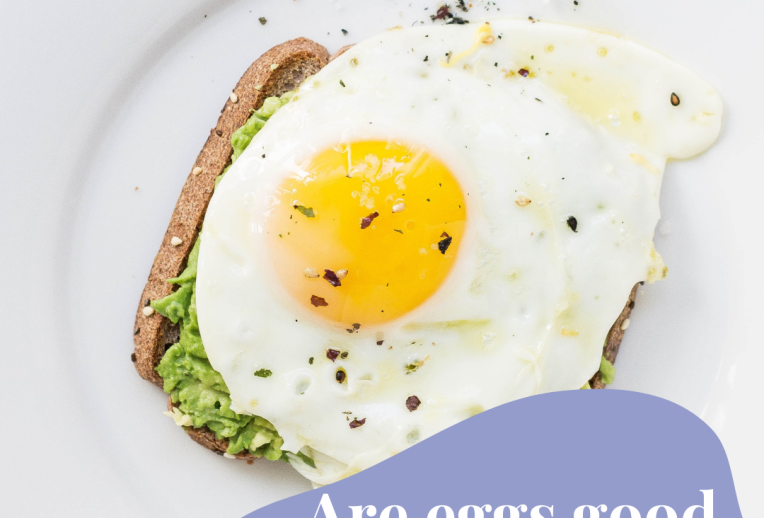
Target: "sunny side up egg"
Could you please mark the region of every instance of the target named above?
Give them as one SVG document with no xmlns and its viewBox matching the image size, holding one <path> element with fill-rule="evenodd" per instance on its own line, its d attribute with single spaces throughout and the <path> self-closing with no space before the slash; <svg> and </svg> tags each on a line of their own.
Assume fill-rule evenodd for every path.
<svg viewBox="0 0 764 518">
<path fill-rule="evenodd" d="M 296 467 L 317 485 L 333 482 L 383 460 L 463 419 L 514 399 L 554 390 L 579 389 L 598 370 L 603 343 L 635 282 L 660 280 L 667 270 L 653 245 L 662 175 L 667 158 L 688 158 L 711 146 L 720 129 L 722 101 L 710 85 L 662 55 L 622 38 L 573 26 L 494 19 L 490 23 L 392 30 L 357 44 L 301 86 L 296 96 L 269 121 L 217 187 L 204 222 L 197 283 L 199 325 L 210 361 L 229 386 L 236 411 L 263 416 L 276 426 L 287 450 L 312 456 L 315 469 L 293 457 Z"/>
</svg>

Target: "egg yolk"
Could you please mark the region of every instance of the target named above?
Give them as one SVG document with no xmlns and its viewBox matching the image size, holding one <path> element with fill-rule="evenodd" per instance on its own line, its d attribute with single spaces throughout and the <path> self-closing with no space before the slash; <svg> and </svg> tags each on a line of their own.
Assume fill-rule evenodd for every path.
<svg viewBox="0 0 764 518">
<path fill-rule="evenodd" d="M 425 302 L 443 283 L 454 263 L 466 227 L 466 204 L 461 188 L 446 165 L 422 147 L 379 141 L 366 141 L 336 146 L 319 152 L 282 183 L 267 214 L 263 229 L 272 256 L 275 274 L 288 293 L 300 304 L 322 318 L 341 324 L 352 332 L 363 326 L 378 324 L 398 318 Z"/>
</svg>

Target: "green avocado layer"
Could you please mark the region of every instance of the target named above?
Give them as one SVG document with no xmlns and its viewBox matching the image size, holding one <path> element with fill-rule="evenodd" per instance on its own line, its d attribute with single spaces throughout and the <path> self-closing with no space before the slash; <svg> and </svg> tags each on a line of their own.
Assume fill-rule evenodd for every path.
<svg viewBox="0 0 764 518">
<path fill-rule="evenodd" d="M 163 299 L 152 301 L 151 308 L 180 326 L 180 340 L 168 349 L 156 369 L 164 381 L 164 390 L 171 395 L 172 401 L 179 404 L 178 409 L 190 418 L 194 428 L 206 426 L 213 431 L 218 439 L 225 439 L 229 442 L 227 453 L 236 454 L 246 450 L 255 456 L 274 460 L 281 459 L 283 441 L 273 426 L 266 420 L 257 416 L 239 414 L 231 410 L 230 392 L 221 375 L 213 369 L 208 359 L 199 330 L 196 309 L 195 287 L 200 240 L 198 238 L 189 256 L 186 268 L 179 276 L 167 281 L 178 286 L 177 290 Z M 232 163 L 242 154 L 253 138 L 277 110 L 291 100 L 294 92 L 288 92 L 279 97 L 266 98 L 261 108 L 255 111 L 243 126 L 233 133 L 231 140 L 233 151 L 231 158 Z"/>
</svg>

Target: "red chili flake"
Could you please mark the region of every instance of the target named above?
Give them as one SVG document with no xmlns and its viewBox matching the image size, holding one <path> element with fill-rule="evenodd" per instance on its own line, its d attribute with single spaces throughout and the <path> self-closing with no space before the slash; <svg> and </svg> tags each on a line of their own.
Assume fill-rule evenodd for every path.
<svg viewBox="0 0 764 518">
<path fill-rule="evenodd" d="M 329 269 L 324 269 L 325 273 L 322 277 L 329 282 L 332 286 L 337 287 L 341 286 L 341 282 L 338 276 L 333 270 Z"/>
<path fill-rule="evenodd" d="M 369 227 L 374 219 L 379 216 L 379 213 L 376 211 L 367 216 L 367 217 L 362 218 L 361 221 L 360 225 L 361 229 L 365 229 Z"/>
<path fill-rule="evenodd" d="M 406 405 L 407 409 L 411 412 L 415 411 L 419 406 L 421 403 L 420 399 L 417 396 L 413 395 L 409 397 L 408 397 L 406 401 Z"/>
<path fill-rule="evenodd" d="M 518 71 L 518 72 L 521 76 L 526 77 L 529 75 L 529 71 L 527 69 L 523 68 Z"/>
<path fill-rule="evenodd" d="M 311 304 L 315 307 L 317 307 L 328 306 L 328 304 L 324 298 L 313 295 L 311 297 Z"/>
<path fill-rule="evenodd" d="M 349 427 L 352 429 L 359 427 L 364 425 L 366 421 L 366 418 L 360 419 L 355 418 L 349 423 Z"/>
<path fill-rule="evenodd" d="M 340 353 L 340 351 L 333 349 L 327 349 L 326 352 L 326 357 L 332 361 L 334 362 L 336 360 Z"/>
<path fill-rule="evenodd" d="M 385 340 L 379 340 L 375 343 L 379 346 L 383 345 L 384 341 Z"/>
<path fill-rule="evenodd" d="M 445 5 L 439 7 L 435 15 L 431 15 L 430 17 L 432 21 L 439 20 L 443 20 L 454 16 L 450 13 L 449 6 Z"/>
<path fill-rule="evenodd" d="M 440 253 L 445 254 L 451 243 L 453 238 L 449 236 L 443 239 L 438 242 L 438 249 L 442 252 Z"/>
<path fill-rule="evenodd" d="M 444 231 L 441 235 L 440 237 L 445 238 L 446 238 L 450 237 L 448 233 Z"/>
</svg>

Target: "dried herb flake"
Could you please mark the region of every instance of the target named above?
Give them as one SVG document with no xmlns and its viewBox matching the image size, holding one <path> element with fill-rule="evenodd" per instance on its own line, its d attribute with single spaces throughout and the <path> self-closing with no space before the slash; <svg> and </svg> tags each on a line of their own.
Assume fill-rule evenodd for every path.
<svg viewBox="0 0 764 518">
<path fill-rule="evenodd" d="M 314 209 L 310 207 L 306 207 L 302 205 L 294 205 L 294 209 L 295 209 L 305 216 L 309 218 L 315 218 L 315 213 Z"/>
<path fill-rule="evenodd" d="M 254 373 L 255 376 L 263 378 L 267 378 L 271 376 L 272 375 L 272 371 L 268 369 L 260 369 L 255 372 Z"/>
</svg>

